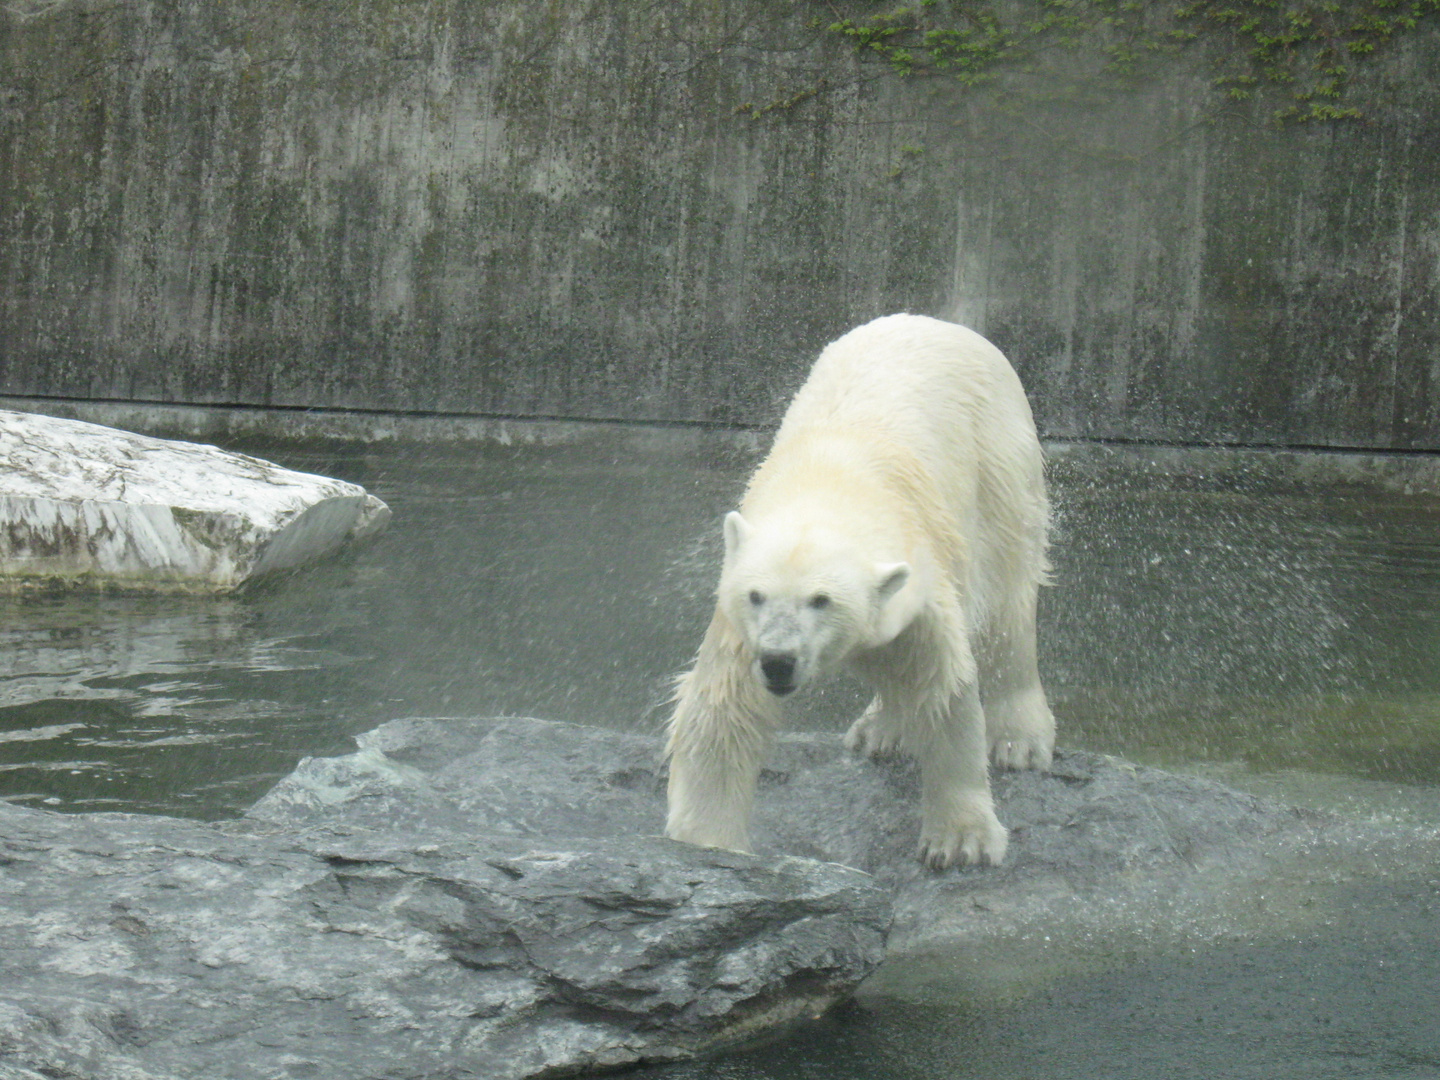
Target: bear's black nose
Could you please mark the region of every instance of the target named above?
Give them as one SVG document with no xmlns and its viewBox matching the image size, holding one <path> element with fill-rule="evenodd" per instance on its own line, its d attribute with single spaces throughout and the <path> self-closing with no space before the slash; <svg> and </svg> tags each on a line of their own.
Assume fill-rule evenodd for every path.
<svg viewBox="0 0 1440 1080">
<path fill-rule="evenodd" d="M 796 664 L 795 654 L 784 652 L 771 652 L 760 655 L 760 666 L 769 691 L 780 697 L 795 690 L 794 680 Z"/>
</svg>

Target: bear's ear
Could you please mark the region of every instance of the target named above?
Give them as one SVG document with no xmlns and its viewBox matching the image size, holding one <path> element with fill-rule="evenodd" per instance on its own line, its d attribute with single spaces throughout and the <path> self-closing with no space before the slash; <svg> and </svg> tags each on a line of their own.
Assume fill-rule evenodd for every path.
<svg viewBox="0 0 1440 1080">
<path fill-rule="evenodd" d="M 877 587 L 881 603 L 886 602 L 908 582 L 911 574 L 911 569 L 908 563 L 900 562 L 891 564 L 879 564 L 876 568 L 879 583 Z"/>
<path fill-rule="evenodd" d="M 752 534 L 753 528 L 742 516 L 738 511 L 733 511 L 726 514 L 723 524 L 725 548 L 725 558 L 727 562 L 733 561 L 741 546 Z"/>
<path fill-rule="evenodd" d="M 911 567 L 907 562 L 879 564 L 875 567 L 876 595 L 876 611 L 873 629 L 872 647 L 877 647 L 893 640 L 919 615 L 921 604 L 920 589 L 905 589 L 912 576 Z"/>
</svg>

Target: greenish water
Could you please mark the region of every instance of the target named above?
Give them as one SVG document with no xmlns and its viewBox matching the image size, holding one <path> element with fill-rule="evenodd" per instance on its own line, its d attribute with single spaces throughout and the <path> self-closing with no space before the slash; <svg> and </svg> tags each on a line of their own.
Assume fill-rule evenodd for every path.
<svg viewBox="0 0 1440 1080">
<path fill-rule="evenodd" d="M 64 809 L 134 809 L 213 818 L 238 813 L 304 755 L 348 752 L 352 735 L 396 716 L 515 713 L 634 729 L 655 728 L 671 674 L 684 667 L 705 625 L 718 561 L 718 517 L 734 502 L 751 461 L 747 455 L 619 436 L 579 447 L 310 449 L 274 444 L 245 447 L 288 465 L 357 480 L 392 504 L 394 523 L 380 541 L 340 561 L 232 598 L 52 596 L 0 599 L 0 795 Z M 1057 470 L 1056 584 L 1042 595 L 1042 666 L 1066 743 L 1173 767 L 1223 767 L 1231 780 L 1290 771 L 1420 785 L 1440 784 L 1440 506 L 1433 497 L 1092 483 L 1074 470 Z M 839 730 L 862 696 L 842 683 L 798 704 L 796 727 Z"/>
<path fill-rule="evenodd" d="M 1180 946 L 1081 951 L 1057 942 L 1051 964 L 1031 973 L 1021 993 L 1010 983 L 980 988 L 961 974 L 987 961 L 966 955 L 894 960 L 851 1002 L 779 1041 L 715 1060 L 644 1071 L 645 1080 L 1092 1080 L 1373 1080 L 1380 1077 L 1431 1080 L 1440 1074 L 1440 995 L 1433 952 L 1440 888 L 1433 873 L 1348 888 L 1328 924 L 1279 934 L 1240 933 Z"/>
<path fill-rule="evenodd" d="M 744 462 L 705 463 L 626 447 L 571 449 L 312 451 L 263 444 L 244 448 L 295 467 L 358 480 L 393 506 L 393 525 L 377 542 L 341 560 L 232 597 L 49 596 L 0 598 L 0 792 L 21 802 L 77 810 L 133 809 L 211 818 L 237 815 L 306 754 L 349 753 L 353 735 L 397 716 L 514 713 L 632 728 L 653 723 L 650 706 L 664 695 L 664 675 L 684 665 L 709 588 L 709 565 L 677 565 L 734 488 Z"/>
<path fill-rule="evenodd" d="M 1292 769 L 1430 785 L 1440 780 L 1440 509 L 1433 498 L 1321 491 L 1079 490 L 1061 491 L 1060 583 L 1048 598 L 1057 713 L 1067 716 L 1078 742 L 1135 759 L 1180 767 L 1195 762 L 1241 762 L 1260 772 Z"/>
<path fill-rule="evenodd" d="M 397 716 L 516 713 L 642 730 L 657 728 L 670 676 L 686 664 L 707 619 L 719 552 L 718 517 L 734 503 L 752 459 L 742 452 L 622 433 L 578 446 L 469 448 L 248 445 L 242 448 L 291 466 L 359 481 L 393 506 L 393 525 L 379 541 L 336 562 L 234 597 L 0 597 L 0 796 L 63 810 L 137 810 L 219 819 L 239 813 L 304 756 L 349 753 L 353 735 Z M 1358 818 L 1440 826 L 1440 502 L 1434 498 L 1216 481 L 1096 481 L 1082 469 L 1056 468 L 1055 586 L 1042 597 L 1042 665 L 1065 743 L 1188 771 Z M 1113 934 L 1021 942 L 1006 957 L 916 956 L 893 959 L 850 1005 L 768 1044 L 703 1063 L 644 1071 L 667 1080 L 833 1078 L 1306 1077 L 1440 1077 L 1439 871 L 1432 846 L 1406 864 L 1354 866 L 1317 884 L 1302 867 L 1274 886 L 1292 914 L 1258 921 L 1235 914 L 1252 900 L 1244 893 L 1206 933 L 1155 936 L 1118 924 Z M 841 731 L 862 697 L 844 683 L 799 703 L 795 726 Z M 1327 914 L 1303 918 L 1307 896 Z"/>
</svg>

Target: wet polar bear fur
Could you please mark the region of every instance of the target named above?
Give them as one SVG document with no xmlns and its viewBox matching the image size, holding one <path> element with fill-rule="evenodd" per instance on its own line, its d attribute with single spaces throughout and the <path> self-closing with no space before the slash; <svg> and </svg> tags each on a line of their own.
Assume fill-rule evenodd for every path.
<svg viewBox="0 0 1440 1080">
<path fill-rule="evenodd" d="M 907 753 L 919 761 L 922 787 L 919 857 L 928 867 L 1002 862 L 1008 842 L 990 793 L 987 757 L 1002 768 L 1049 768 L 1055 727 L 1036 667 L 1036 591 L 1045 578 L 1049 510 L 1036 431 L 1021 383 L 1001 352 L 974 331 L 930 318 L 900 314 L 875 319 L 825 348 L 785 416 L 768 456 L 751 478 L 740 509 L 724 520 L 725 552 L 715 611 L 691 671 L 679 678 L 667 747 L 670 763 L 667 835 L 680 841 L 744 851 L 749 849 L 749 825 L 762 758 L 780 719 L 780 698 L 847 665 L 876 691 L 874 700 L 845 736 L 848 747 L 868 755 Z"/>
</svg>

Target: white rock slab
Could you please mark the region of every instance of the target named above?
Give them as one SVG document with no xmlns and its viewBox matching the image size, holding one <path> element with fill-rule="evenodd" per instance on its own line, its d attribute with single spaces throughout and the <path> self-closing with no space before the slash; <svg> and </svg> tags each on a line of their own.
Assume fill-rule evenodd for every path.
<svg viewBox="0 0 1440 1080">
<path fill-rule="evenodd" d="M 0 588 L 52 583 L 224 593 L 265 575 L 321 559 L 346 543 L 378 533 L 389 519 L 389 507 L 356 484 L 282 468 L 263 460 L 197 444 L 151 438 L 79 421 L 0 410 Z"/>
</svg>

